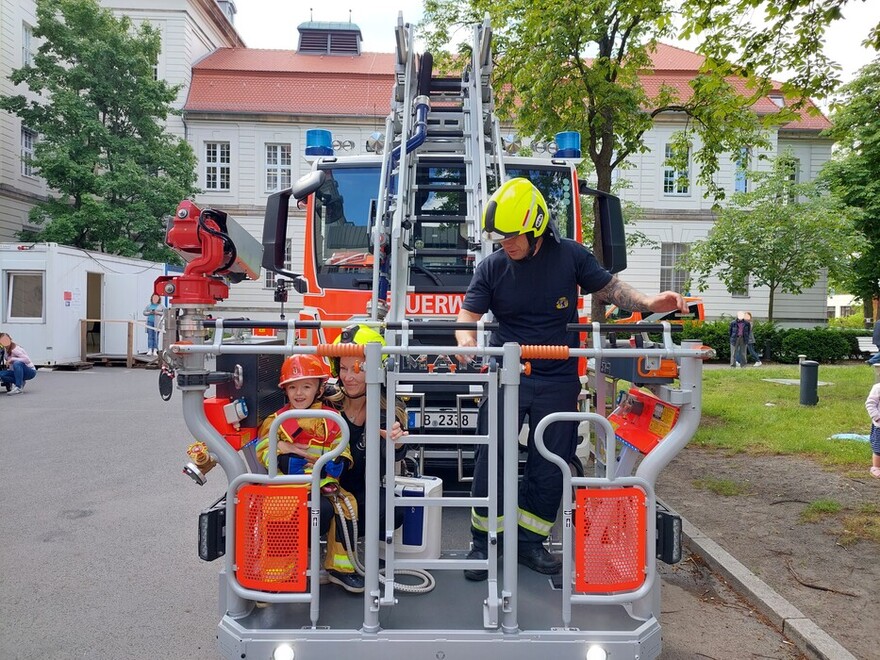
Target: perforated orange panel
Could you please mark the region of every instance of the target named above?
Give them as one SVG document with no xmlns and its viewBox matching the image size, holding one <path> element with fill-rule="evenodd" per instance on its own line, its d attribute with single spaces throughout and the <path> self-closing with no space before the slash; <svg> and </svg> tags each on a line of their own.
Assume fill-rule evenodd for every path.
<svg viewBox="0 0 880 660">
<path fill-rule="evenodd" d="M 246 484 L 238 492 L 235 527 L 235 553 L 234 562 L 237 580 L 243 587 L 256 590 L 275 592 L 304 592 L 307 588 L 308 548 L 308 488 L 298 485 Z"/>
<path fill-rule="evenodd" d="M 596 489 L 578 488 L 575 500 L 575 578 L 574 591 L 587 593 L 606 593 L 636 590 L 645 580 L 646 497 L 644 492 L 637 487 L 610 489 Z"/>
</svg>

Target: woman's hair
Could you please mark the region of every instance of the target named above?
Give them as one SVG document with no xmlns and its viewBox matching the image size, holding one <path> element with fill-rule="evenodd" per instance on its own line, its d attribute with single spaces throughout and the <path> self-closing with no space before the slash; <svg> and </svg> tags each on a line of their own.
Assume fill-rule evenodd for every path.
<svg viewBox="0 0 880 660">
<path fill-rule="evenodd" d="M 9 341 L 8 349 L 10 350 L 14 349 L 17 345 L 16 344 L 12 339 L 12 338 L 9 334 L 4 332 L 0 332 L 0 338 L 7 338 Z"/>
<path fill-rule="evenodd" d="M 158 295 L 160 294 L 153 293 L 150 298 L 150 302 L 152 303 L 154 302 L 159 303 L 161 300 L 161 296 Z M 156 298 L 155 302 L 154 298 Z"/>
<path fill-rule="evenodd" d="M 323 401 L 328 405 L 338 410 L 342 410 L 346 396 L 344 390 L 338 386 L 329 383 L 325 385 L 323 396 Z M 403 403 L 398 400 L 395 403 L 395 417 L 400 424 L 402 428 L 407 429 L 407 415 Z M 380 408 L 383 412 L 387 410 L 387 399 L 383 388 L 380 400 Z"/>
</svg>

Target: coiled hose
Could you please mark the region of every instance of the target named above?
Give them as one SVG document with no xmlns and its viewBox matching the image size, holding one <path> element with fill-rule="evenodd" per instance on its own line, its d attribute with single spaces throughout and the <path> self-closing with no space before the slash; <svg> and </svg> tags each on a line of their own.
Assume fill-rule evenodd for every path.
<svg viewBox="0 0 880 660">
<path fill-rule="evenodd" d="M 365 575 L 365 568 L 358 557 L 356 549 L 351 540 L 346 522 L 351 521 L 354 532 L 354 538 L 358 539 L 358 527 L 357 516 L 351 503 L 347 496 L 341 496 L 337 493 L 331 496 L 332 503 L 343 530 L 344 544 L 349 558 L 359 575 Z M 429 572 L 418 569 L 400 569 L 395 572 L 401 575 L 409 575 L 420 580 L 417 584 L 394 583 L 394 589 L 407 593 L 420 594 L 428 593 L 434 589 L 436 583 L 434 578 Z M 388 581 L 382 568 L 379 573 L 379 580 L 384 584 Z M 350 515 L 350 519 L 346 518 L 342 502 Z"/>
</svg>

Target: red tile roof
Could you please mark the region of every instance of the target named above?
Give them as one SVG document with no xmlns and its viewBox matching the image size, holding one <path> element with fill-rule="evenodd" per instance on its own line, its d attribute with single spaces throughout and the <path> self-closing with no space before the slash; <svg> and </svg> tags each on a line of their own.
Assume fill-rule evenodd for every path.
<svg viewBox="0 0 880 660">
<path fill-rule="evenodd" d="M 676 89 L 680 101 L 686 101 L 691 98 L 693 91 L 689 83 L 703 63 L 705 58 L 699 54 L 659 42 L 651 56 L 653 71 L 643 73 L 641 77 L 642 85 L 650 99 L 659 93 L 662 84 Z M 812 102 L 808 101 L 807 108 L 798 120 L 784 125 L 782 129 L 791 130 L 817 131 L 831 128 L 831 123 Z M 776 112 L 779 108 L 768 95 L 758 99 L 752 107 L 760 115 Z M 727 80 L 741 95 L 750 95 L 754 92 L 747 87 L 745 80 L 740 78 L 728 78 Z"/>
<path fill-rule="evenodd" d="M 395 55 L 390 53 L 363 53 L 359 56 L 305 55 L 295 51 L 236 48 L 223 48 L 207 56 L 193 66 L 192 80 L 184 109 L 189 112 L 206 112 L 319 115 L 330 116 L 386 116 L 389 110 Z M 688 83 L 704 61 L 701 55 L 672 46 L 659 44 L 652 56 L 654 71 L 641 75 L 642 82 L 649 97 L 655 96 L 663 84 L 674 87 L 683 101 L 693 94 Z M 827 119 L 821 116 L 807 116 L 784 127 L 793 130 L 820 130 L 831 126 Z M 757 102 L 753 108 L 760 114 L 776 111 L 777 107 L 767 96 Z M 748 93 L 743 80 L 731 79 L 732 83 L 744 93 Z"/>
</svg>

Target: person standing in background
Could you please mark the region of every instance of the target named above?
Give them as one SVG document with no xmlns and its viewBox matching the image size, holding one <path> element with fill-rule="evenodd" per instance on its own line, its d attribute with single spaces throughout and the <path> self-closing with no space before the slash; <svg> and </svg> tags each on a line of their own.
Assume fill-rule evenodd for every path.
<svg viewBox="0 0 880 660">
<path fill-rule="evenodd" d="M 745 321 L 745 312 L 739 311 L 737 314 L 737 318 L 731 321 L 729 328 L 730 354 L 730 366 L 739 368 L 743 366 L 747 359 L 746 352 L 750 327 L 750 324 Z"/>
<path fill-rule="evenodd" d="M 754 366 L 762 366 L 761 357 L 757 352 L 755 348 L 755 340 L 754 325 L 752 321 L 752 313 L 747 311 L 745 314 L 745 319 L 749 325 L 748 340 L 747 338 L 746 346 L 748 353 L 754 360 Z"/>
<path fill-rule="evenodd" d="M 154 293 L 151 297 L 149 305 L 144 308 L 143 313 L 147 321 L 146 329 L 147 333 L 148 347 L 147 355 L 156 355 L 158 348 L 158 333 L 164 317 L 165 308 L 161 303 L 161 299 L 159 295 Z"/>
<path fill-rule="evenodd" d="M 872 450 L 872 464 L 868 471 L 872 477 L 880 479 L 880 382 L 873 385 L 866 400 L 865 405 L 867 411 L 872 421 L 872 425 L 870 435 L 870 442 Z"/>
</svg>

